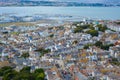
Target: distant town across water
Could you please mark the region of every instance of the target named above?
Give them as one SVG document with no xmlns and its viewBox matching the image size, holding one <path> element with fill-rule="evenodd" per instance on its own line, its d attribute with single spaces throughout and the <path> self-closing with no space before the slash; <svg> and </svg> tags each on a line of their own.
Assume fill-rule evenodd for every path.
<svg viewBox="0 0 120 80">
<path fill-rule="evenodd" d="M 51 7 L 39 6 L 19 7 L 0 7 L 0 80 L 120 80 L 120 7 Z M 6 1 L 8 0 L 3 0 Z"/>
<path fill-rule="evenodd" d="M 43 6 L 38 6 L 34 7 L 36 6 L 32 7 L 33 6 L 29 7 L 31 6 L 27 7 L 0 7 L 0 17 L 1 21 L 3 18 L 3 14 L 6 18 L 7 15 L 7 17 L 12 16 L 34 16 L 34 18 L 38 18 L 36 17 L 39 16 L 39 18 L 44 19 L 44 18 L 51 19 L 59 19 L 57 20 L 61 19 L 59 20 L 69 19 L 73 20 L 85 17 L 88 18 L 98 19 L 111 20 L 119 20 L 120 18 L 120 7 L 59 7 Z"/>
</svg>

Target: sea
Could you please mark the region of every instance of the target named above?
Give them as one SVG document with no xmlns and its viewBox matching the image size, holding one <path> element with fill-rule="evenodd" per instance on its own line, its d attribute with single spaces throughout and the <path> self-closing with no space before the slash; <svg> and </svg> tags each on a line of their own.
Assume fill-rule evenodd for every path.
<svg viewBox="0 0 120 80">
<path fill-rule="evenodd" d="M 74 19 L 73 20 L 77 19 L 86 18 L 100 19 L 109 20 L 120 20 L 120 7 L 62 7 L 58 6 L 60 7 L 46 6 L 28 6 L 26 7 L 0 7 L 0 13 L 1 17 L 2 15 L 6 15 L 10 14 L 8 15 L 24 16 L 31 16 L 35 15 L 34 16 L 38 15 L 42 17 L 44 17 L 42 16 L 52 19 L 50 18 L 55 19 L 72 19 L 70 20 Z"/>
</svg>

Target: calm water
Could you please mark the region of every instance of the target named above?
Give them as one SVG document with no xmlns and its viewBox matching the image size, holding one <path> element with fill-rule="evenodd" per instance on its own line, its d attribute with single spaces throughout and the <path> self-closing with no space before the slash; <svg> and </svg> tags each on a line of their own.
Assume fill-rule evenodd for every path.
<svg viewBox="0 0 120 80">
<path fill-rule="evenodd" d="M 40 7 L 36 6 L 38 7 L 0 7 L 0 14 L 9 13 L 16 13 L 16 15 L 24 16 L 29 15 L 27 16 L 38 14 L 53 15 L 67 15 L 77 17 L 86 17 L 90 18 L 105 19 L 114 19 L 112 20 L 116 19 L 120 19 L 120 7 L 48 7 L 38 6 Z"/>
</svg>

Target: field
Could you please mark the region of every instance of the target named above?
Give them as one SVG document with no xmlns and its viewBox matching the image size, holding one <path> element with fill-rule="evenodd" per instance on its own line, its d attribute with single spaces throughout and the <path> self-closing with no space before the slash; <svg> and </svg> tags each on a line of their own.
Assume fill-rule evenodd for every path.
<svg viewBox="0 0 120 80">
<path fill-rule="evenodd" d="M 1 22 L 0 27 L 6 27 L 14 25 L 17 26 L 35 26 L 35 23 L 29 22 L 14 22 L 10 23 L 2 23 Z"/>
</svg>

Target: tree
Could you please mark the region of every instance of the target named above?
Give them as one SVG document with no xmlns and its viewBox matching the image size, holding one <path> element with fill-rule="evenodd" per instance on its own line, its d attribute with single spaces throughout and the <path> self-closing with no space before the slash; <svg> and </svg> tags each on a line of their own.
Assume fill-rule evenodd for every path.
<svg viewBox="0 0 120 80">
<path fill-rule="evenodd" d="M 86 31 L 86 33 L 92 35 L 94 38 L 94 36 L 98 36 L 98 34 L 99 34 L 97 30 L 90 30 Z"/>
<path fill-rule="evenodd" d="M 76 25 L 76 28 L 74 29 L 74 33 L 78 33 L 84 31 L 82 30 L 90 28 L 90 25 L 86 24 L 88 25 Z"/>
<path fill-rule="evenodd" d="M 44 80 L 45 76 L 45 74 L 44 73 L 40 73 L 36 76 L 36 80 Z"/>
<path fill-rule="evenodd" d="M 119 25 L 120 24 L 120 20 L 119 22 L 114 22 Z"/>
<path fill-rule="evenodd" d="M 3 80 L 44 80 L 45 76 L 44 70 L 40 68 L 41 69 L 36 69 L 32 74 L 30 71 L 30 67 L 28 66 L 29 67 L 25 67 L 21 70 L 19 71 L 21 72 L 16 72 L 13 68 L 9 67 L 4 67 L 0 69 L 0 76 L 3 77 Z"/>
<path fill-rule="evenodd" d="M 98 31 L 106 32 L 104 31 L 108 29 L 106 25 L 99 24 L 98 26 L 97 24 L 98 29 L 100 30 Z"/>
<path fill-rule="evenodd" d="M 109 45 L 103 45 L 102 44 L 101 49 L 108 50 L 109 50 Z"/>
<path fill-rule="evenodd" d="M 110 63 L 115 65 L 120 66 L 120 63 L 117 58 L 112 58 L 112 61 L 111 59 Z"/>
<path fill-rule="evenodd" d="M 40 52 L 40 56 L 44 56 L 44 54 L 48 53 L 52 50 L 48 49 L 46 49 L 40 48 L 34 51 Z"/>
<path fill-rule="evenodd" d="M 0 70 L 0 76 L 4 77 L 3 78 L 3 80 L 11 80 L 16 76 L 17 72 L 14 70 L 12 69 L 14 68 L 9 67 L 5 66 L 7 67 L 2 67 Z"/>
<path fill-rule="evenodd" d="M 26 67 L 25 67 L 21 70 L 19 71 L 22 72 L 26 72 L 30 73 L 30 69 L 32 69 L 28 66 Z"/>
<path fill-rule="evenodd" d="M 29 57 L 29 53 L 23 53 L 21 56 L 21 57 L 28 58 Z"/>
<path fill-rule="evenodd" d="M 51 34 L 49 37 L 53 38 L 54 34 Z"/>
<path fill-rule="evenodd" d="M 3 75 L 3 80 L 11 80 L 16 76 L 17 72 L 15 70 L 11 70 L 13 71 L 7 73 Z"/>
<path fill-rule="evenodd" d="M 84 49 L 88 49 L 89 47 L 93 45 L 94 44 L 86 44 L 85 46 L 84 44 Z"/>
<path fill-rule="evenodd" d="M 74 33 L 78 33 L 83 31 L 83 29 L 78 27 L 74 29 Z"/>
<path fill-rule="evenodd" d="M 83 29 L 87 29 L 91 26 L 89 24 L 85 24 L 85 25 L 78 26 L 81 27 Z"/>
<path fill-rule="evenodd" d="M 5 66 L 6 67 L 2 67 L 0 70 L 0 76 L 3 76 L 5 74 L 10 73 L 8 72 L 12 70 L 12 68 L 11 67 Z"/>
<path fill-rule="evenodd" d="M 86 45 L 85 44 L 84 49 L 88 49 L 89 47 L 90 46 Z"/>
<path fill-rule="evenodd" d="M 101 41 L 97 41 L 95 44 L 95 46 L 100 47 L 102 46 L 102 42 Z"/>
<path fill-rule="evenodd" d="M 74 40 L 72 44 L 77 44 L 78 42 L 76 39 L 75 42 Z"/>
<path fill-rule="evenodd" d="M 100 48 L 104 50 L 110 50 L 108 49 L 112 46 L 114 46 L 114 44 L 110 44 L 102 45 L 104 44 L 100 41 L 97 41 L 95 44 L 95 46 Z"/>
<path fill-rule="evenodd" d="M 36 75 L 36 80 L 44 80 L 45 76 L 44 70 L 40 68 L 41 69 L 37 69 L 34 71 L 35 77 Z"/>
<path fill-rule="evenodd" d="M 40 68 L 41 69 L 37 69 L 36 68 L 35 73 L 43 73 L 44 71 L 44 70 Z"/>
<path fill-rule="evenodd" d="M 93 24 L 90 24 L 89 28 L 92 30 L 95 30 L 95 27 L 94 29 Z"/>
<path fill-rule="evenodd" d="M 15 80 L 32 80 L 30 78 L 32 77 L 30 77 L 31 73 L 25 72 L 20 72 L 12 79 Z"/>
<path fill-rule="evenodd" d="M 59 26 L 59 29 L 62 30 L 64 29 L 64 26 Z"/>
</svg>

